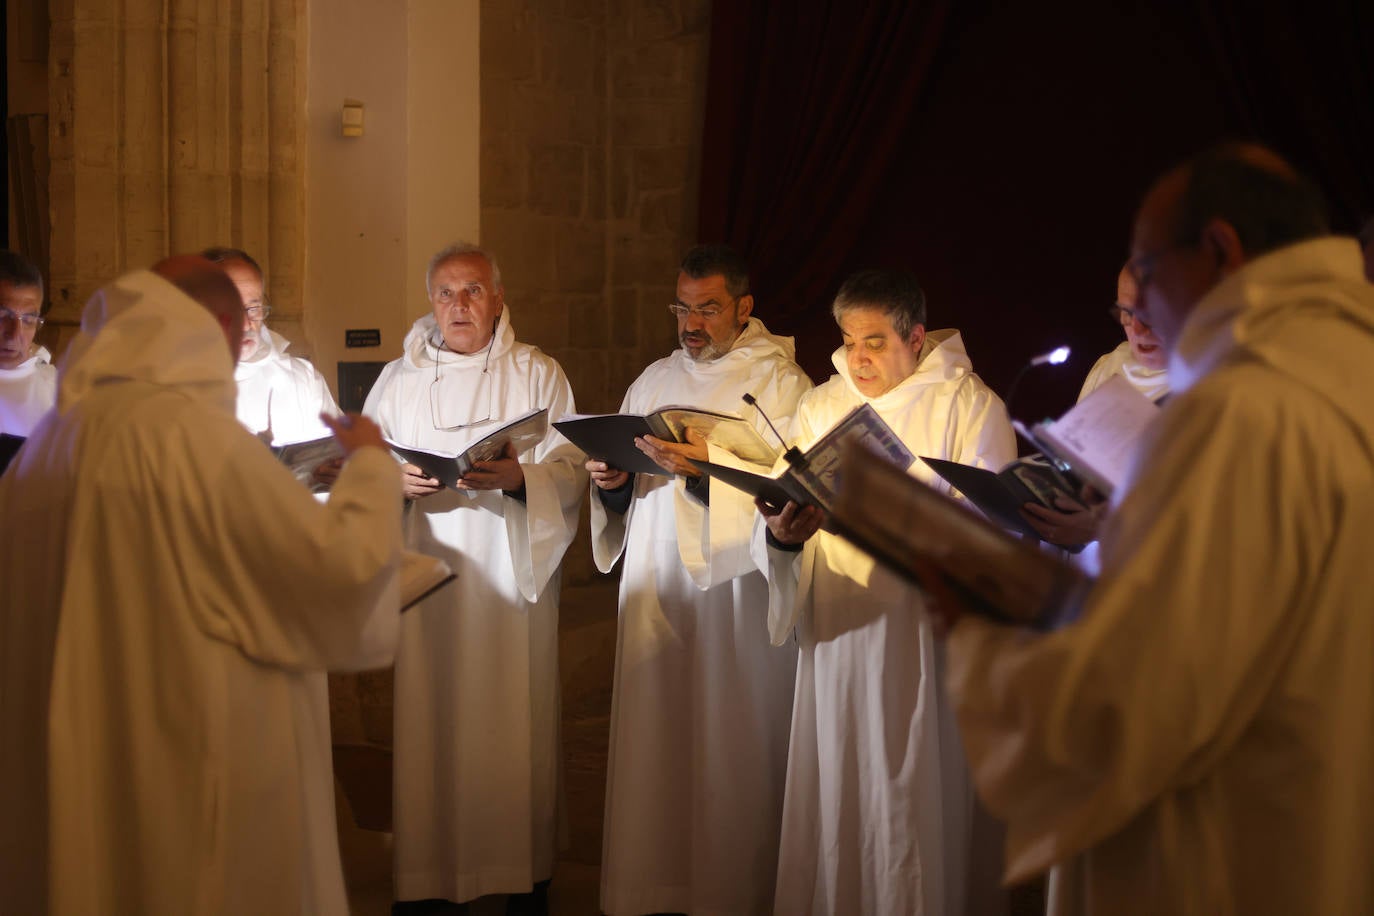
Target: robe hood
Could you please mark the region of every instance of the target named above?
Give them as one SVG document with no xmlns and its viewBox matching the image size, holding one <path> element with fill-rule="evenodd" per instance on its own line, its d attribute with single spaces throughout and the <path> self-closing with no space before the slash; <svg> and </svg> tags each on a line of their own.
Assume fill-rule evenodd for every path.
<svg viewBox="0 0 1374 916">
<path fill-rule="evenodd" d="M 1353 381 L 1374 344 L 1374 288 L 1364 279 L 1361 252 L 1354 239 L 1329 237 L 1289 245 L 1253 260 L 1223 280 L 1202 298 L 1185 322 L 1169 366 L 1170 385 L 1177 392 L 1184 391 L 1204 375 L 1226 362 L 1249 359 L 1259 361 L 1293 382 L 1321 394 L 1358 428 L 1367 448 L 1374 452 L 1374 400 Z M 1300 337 L 1309 343 L 1298 351 L 1287 342 Z M 1350 346 L 1352 336 L 1365 339 L 1365 347 Z"/>
<path fill-rule="evenodd" d="M 795 347 L 793 338 L 773 335 L 758 317 L 750 317 L 728 352 L 714 360 L 706 361 L 692 360 L 682 348 L 675 350 L 668 359 L 684 371 L 704 380 L 724 374 L 745 373 L 750 364 L 769 358 L 778 358 L 788 361 L 794 361 Z"/>
<path fill-rule="evenodd" d="M 915 372 L 887 391 L 875 397 L 866 396 L 857 387 L 850 373 L 843 345 L 832 353 L 832 363 L 847 387 L 855 396 L 881 410 L 919 396 L 926 387 L 956 381 L 972 374 L 972 366 L 967 354 L 959 331 L 955 329 L 943 329 L 927 332 Z"/>
<path fill-rule="evenodd" d="M 434 368 L 439 351 L 436 343 L 439 339 L 437 322 L 433 314 L 429 313 L 416 320 L 404 341 L 402 358 L 407 366 L 414 368 Z M 511 310 L 507 303 L 498 317 L 496 330 L 489 349 L 484 347 L 472 354 L 459 354 L 447 349 L 443 350 L 443 361 L 445 365 L 475 363 L 479 366 L 489 358 L 495 360 L 511 351 L 515 343 L 515 336 L 511 322 Z"/>
<path fill-rule="evenodd" d="M 58 373 L 58 413 L 65 413 L 97 386 L 125 381 L 138 381 L 173 389 L 233 414 L 237 390 L 233 376 L 234 363 L 222 329 L 210 312 L 162 277 L 146 269 L 125 274 L 94 294 L 83 309 L 80 332 L 69 348 Z"/>
</svg>

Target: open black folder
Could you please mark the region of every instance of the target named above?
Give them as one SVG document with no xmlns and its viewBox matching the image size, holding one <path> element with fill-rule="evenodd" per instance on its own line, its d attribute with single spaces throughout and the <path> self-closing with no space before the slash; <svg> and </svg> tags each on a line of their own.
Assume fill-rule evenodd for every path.
<svg viewBox="0 0 1374 916">
<path fill-rule="evenodd" d="M 6 433 L 0 433 L 0 473 L 4 472 L 27 438 Z"/>
<path fill-rule="evenodd" d="M 946 460 L 921 456 L 920 460 L 962 494 L 992 521 L 1006 529 L 1039 538 L 1039 534 L 1019 513 L 1025 503 L 1036 503 L 1058 511 L 1064 511 L 1054 501 L 1058 495 L 1077 501 L 1078 496 L 1072 483 L 1040 456 L 1031 456 L 1012 462 L 998 472 Z"/>
<path fill-rule="evenodd" d="M 942 493 L 888 463 L 871 460 L 863 450 L 851 447 L 844 457 L 840 491 L 833 509 L 834 531 L 916 585 L 923 585 L 919 565 L 934 571 L 973 610 L 995 620 L 1048 629 L 1080 601 L 1090 582 L 1081 570 L 1034 547 L 1030 541 L 1014 537 Z"/>
<path fill-rule="evenodd" d="M 709 441 L 750 463 L 771 465 L 779 452 L 763 440 L 750 422 L 737 416 L 686 406 L 665 406 L 649 414 L 570 415 L 554 422 L 554 426 L 571 442 L 592 458 L 604 461 L 611 466 L 632 473 L 672 476 L 637 448 L 634 439 L 647 436 L 680 443 L 687 441 L 686 430 L 695 430 Z"/>
<path fill-rule="evenodd" d="M 548 425 L 548 408 L 536 408 L 507 423 L 466 448 L 461 454 L 421 449 L 387 440 L 388 447 L 399 459 L 418 467 L 433 479 L 438 480 L 450 489 L 458 489 L 458 481 L 470 472 L 477 462 L 495 460 L 504 453 L 507 445 L 513 445 L 517 454 L 536 446 L 546 437 Z"/>
</svg>

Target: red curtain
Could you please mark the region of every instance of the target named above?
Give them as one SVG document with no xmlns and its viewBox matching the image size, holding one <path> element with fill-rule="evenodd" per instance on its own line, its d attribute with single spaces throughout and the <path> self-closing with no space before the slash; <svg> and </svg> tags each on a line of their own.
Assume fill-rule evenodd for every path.
<svg viewBox="0 0 1374 916">
<path fill-rule="evenodd" d="M 1373 5 L 1364 0 L 1337 5 L 1210 0 L 1199 6 L 1150 2 L 1039 4 L 948 3 L 715 0 L 699 205 L 699 239 L 732 243 L 750 258 L 758 314 L 773 330 L 797 336 L 799 361 L 818 382 L 830 375 L 829 354 L 840 342 L 827 306 L 845 275 L 864 266 L 913 270 L 928 294 L 932 327 L 960 327 L 978 374 L 1001 392 L 1029 356 L 1067 342 L 1076 352 L 1067 367 L 1030 372 L 1022 383 L 1013 412 L 1031 421 L 1069 406 L 1093 360 L 1122 338 L 1105 314 L 1127 249 L 1134 210 L 1153 177 L 1188 155 L 1222 138 L 1253 137 L 1271 144 L 1322 182 L 1343 231 L 1374 209 Z"/>
</svg>

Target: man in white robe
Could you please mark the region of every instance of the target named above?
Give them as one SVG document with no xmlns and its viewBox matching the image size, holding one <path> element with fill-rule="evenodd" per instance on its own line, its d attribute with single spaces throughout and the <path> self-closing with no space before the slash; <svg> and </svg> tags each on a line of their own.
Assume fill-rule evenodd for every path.
<svg viewBox="0 0 1374 916">
<path fill-rule="evenodd" d="M 603 844 L 601 908 L 611 915 L 662 912 L 744 914 L 771 913 L 796 650 L 769 646 L 764 619 L 768 586 L 750 558 L 749 543 L 755 511 L 747 495 L 707 480 L 687 459 L 695 457 L 769 473 L 695 437 L 689 445 L 646 438 L 639 447 L 674 476 L 629 475 L 598 460 L 587 463 L 596 488 L 591 504 L 594 558 L 605 573 L 623 556 Z M 794 360 L 792 339 L 773 336 L 752 313 L 746 266 L 738 254 L 719 246 L 697 246 L 684 257 L 673 304 L 682 348 L 649 366 L 630 387 L 620 410 L 640 414 L 674 404 L 749 416 L 764 437 L 772 438 L 761 416 L 740 399 L 750 392 L 785 437 L 798 399 L 812 384 Z"/>
<path fill-rule="evenodd" d="M 535 895 L 525 902 L 538 909 L 552 875 L 556 841 L 560 755 L 559 745 L 558 606 L 562 556 L 576 533 L 579 508 L 587 486 L 582 454 L 551 427 L 545 440 L 529 452 L 479 464 L 455 492 L 411 465 L 404 466 L 407 547 L 447 560 L 458 581 L 405 614 L 395 672 L 394 757 L 395 894 L 398 902 L 465 901 L 493 893 Z M 404 355 L 386 366 L 366 400 L 365 410 L 396 444 L 455 454 L 530 410 L 547 407 L 551 421 L 576 411 L 571 386 L 558 363 L 534 346 L 517 342 L 496 263 L 489 253 L 470 245 L 454 245 L 435 254 L 426 279 L 433 312 L 418 320 L 404 341 Z"/>
<path fill-rule="evenodd" d="M 1050 912 L 1230 916 L 1374 912 L 1374 563 L 1374 398 L 1374 291 L 1362 278 L 1359 252 L 1353 240 L 1328 237 L 1321 195 L 1276 156 L 1263 148 L 1234 144 L 1206 152 L 1165 175 L 1148 193 L 1136 220 L 1130 265 L 1140 288 L 1139 310 L 1170 352 L 1171 397 L 1151 430 L 1102 535 L 1103 572 L 1074 624 L 1043 636 L 965 616 L 956 620 L 949 641 L 951 686 L 980 794 L 1008 823 L 1008 880 L 1018 881 L 1057 865 Z"/>
<path fill-rule="evenodd" d="M 265 326 L 272 309 L 264 294 L 264 275 L 256 260 L 240 249 L 217 247 L 204 250 L 201 255 L 221 265 L 239 291 L 244 302 L 246 319 L 235 379 L 238 389 L 236 412 L 241 423 L 251 431 L 279 444 L 312 440 L 329 434 L 320 418 L 321 414 L 337 415 L 339 411 L 323 376 L 308 360 L 287 354 L 290 341 Z"/>
<path fill-rule="evenodd" d="M 1122 375 L 1138 392 L 1159 403 L 1169 394 L 1166 352 L 1161 341 L 1141 318 L 1136 308 L 1138 297 L 1137 285 L 1127 264 L 1120 272 L 1117 282 L 1117 300 L 1112 312 L 1121 324 L 1127 340 L 1098 359 L 1090 371 L 1078 396 L 1079 402 L 1115 375 Z M 1076 564 L 1093 575 L 1099 570 L 1096 541 L 1106 503 L 1086 493 L 1084 505 L 1062 497 L 1057 501 L 1058 511 L 1033 503 L 1023 506 L 1023 515 L 1047 542 L 1064 547 L 1084 547 L 1073 557 Z"/>
<path fill-rule="evenodd" d="M 822 510 L 790 503 L 783 509 L 762 508 L 768 522 L 757 529 L 754 550 L 770 581 L 769 620 L 772 639 L 781 645 L 794 631 L 800 648 L 775 906 L 780 913 L 954 916 L 993 912 L 1000 902 L 998 836 L 977 813 L 968 770 L 942 685 L 942 655 L 922 606 L 921 593 L 841 538 L 818 529 Z M 838 374 L 802 398 L 797 414 L 798 445 L 805 450 L 859 404 L 871 405 L 913 454 L 997 469 L 1015 457 L 1014 437 L 1003 403 L 974 373 L 957 330 L 926 331 L 926 298 L 913 276 L 872 269 L 855 274 L 842 287 L 832 308 L 844 342 L 831 358 Z M 908 472 L 943 491 L 949 487 L 919 460 Z"/>
<path fill-rule="evenodd" d="M 58 405 L 36 428 L 0 485 L 0 511 L 21 537 L 0 553 L 0 761 L 0 898 L 7 913 L 333 913 L 347 911 L 332 810 L 321 811 L 312 799 L 333 777 L 307 695 L 319 671 L 387 664 L 398 627 L 399 477 L 375 426 L 359 417 L 334 427 L 349 458 L 328 506 L 319 505 L 234 418 L 233 362 L 241 333 L 242 305 L 232 284 L 214 264 L 192 255 L 125 275 L 91 297 L 60 374 Z"/>
<path fill-rule="evenodd" d="M 1112 309 L 1114 316 L 1120 321 L 1126 340 L 1098 359 L 1088 374 L 1078 396 L 1079 401 L 1113 376 L 1121 375 L 1138 391 L 1155 402 L 1168 395 L 1167 356 L 1162 343 L 1152 330 L 1141 318 L 1137 310 L 1138 292 L 1134 278 L 1126 265 L 1118 275 L 1116 304 Z"/>
<path fill-rule="evenodd" d="M 26 438 L 41 417 L 55 404 L 57 374 L 47 349 L 34 344 L 35 334 L 42 325 L 43 284 L 41 275 L 36 266 L 14 251 L 0 251 L 0 432 Z"/>
</svg>

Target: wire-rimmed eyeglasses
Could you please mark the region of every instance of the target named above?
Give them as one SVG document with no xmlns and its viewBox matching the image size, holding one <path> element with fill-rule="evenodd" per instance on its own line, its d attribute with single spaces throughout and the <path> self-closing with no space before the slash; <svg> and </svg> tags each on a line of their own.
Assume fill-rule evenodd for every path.
<svg viewBox="0 0 1374 916">
<path fill-rule="evenodd" d="M 437 431 L 453 431 L 486 422 L 491 416 L 492 387 L 490 383 L 489 362 L 495 338 L 494 332 L 488 344 L 481 374 L 475 387 L 469 391 L 455 387 L 453 391 L 445 393 L 441 384 L 444 377 L 441 373 L 441 352 L 449 349 L 441 335 L 435 347 L 435 377 L 431 384 L 429 394 L 432 424 Z M 470 418 L 458 423 L 447 423 L 453 413 L 459 412 L 456 402 L 462 399 L 463 394 L 470 395 Z M 447 406 L 450 417 L 442 416 Z"/>
<path fill-rule="evenodd" d="M 37 313 L 19 313 L 5 307 L 0 307 L 0 322 L 9 319 L 13 319 L 27 329 L 35 330 L 43 326 L 46 319 Z"/>
<path fill-rule="evenodd" d="M 704 320 L 709 321 L 714 319 L 724 312 L 724 308 L 718 304 L 713 304 L 701 307 L 691 306 L 678 302 L 672 302 L 667 307 L 669 312 L 680 319 L 689 315 L 694 315 Z"/>
<path fill-rule="evenodd" d="M 265 300 L 261 305 L 246 307 L 244 310 L 244 314 L 247 320 L 256 322 L 265 320 L 272 313 L 272 307 Z"/>
</svg>

